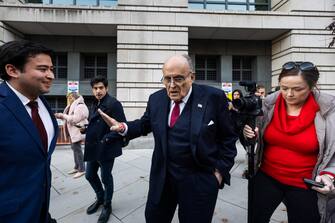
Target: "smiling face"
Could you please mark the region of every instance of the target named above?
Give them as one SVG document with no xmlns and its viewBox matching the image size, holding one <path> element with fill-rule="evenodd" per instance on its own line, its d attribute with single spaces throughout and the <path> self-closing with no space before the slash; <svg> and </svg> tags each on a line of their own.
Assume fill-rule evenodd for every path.
<svg viewBox="0 0 335 223">
<path fill-rule="evenodd" d="M 301 75 L 297 75 L 295 76 L 288 76 L 281 78 L 280 83 L 281 92 L 284 99 L 287 105 L 292 106 L 299 106 L 299 107 L 303 105 L 308 97 L 311 91 L 311 89 L 307 83 L 302 77 Z"/>
<path fill-rule="evenodd" d="M 9 83 L 17 90 L 31 100 L 35 100 L 39 95 L 49 92 L 54 78 L 53 67 L 52 61 L 50 56 L 46 54 L 38 54 L 28 58 L 26 63 L 23 68 L 22 71 L 10 64 L 8 64 L 5 66 L 7 74 L 11 77 Z"/>
<path fill-rule="evenodd" d="M 183 99 L 188 93 L 192 85 L 194 78 L 187 61 L 184 57 L 180 56 L 173 56 L 166 61 L 163 67 L 163 84 L 164 84 L 167 91 L 167 93 L 170 99 L 174 101 L 179 101 Z"/>
</svg>

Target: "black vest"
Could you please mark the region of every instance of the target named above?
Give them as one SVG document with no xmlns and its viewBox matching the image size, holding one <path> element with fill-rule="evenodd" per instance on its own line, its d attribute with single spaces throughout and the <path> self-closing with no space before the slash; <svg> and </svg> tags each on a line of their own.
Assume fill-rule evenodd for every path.
<svg viewBox="0 0 335 223">
<path fill-rule="evenodd" d="M 183 178 L 185 176 L 195 171 L 196 165 L 193 158 L 191 150 L 190 137 L 191 115 L 191 99 L 190 97 L 178 119 L 175 124 L 172 128 L 168 127 L 167 136 L 167 153 L 168 161 L 167 163 L 168 171 L 174 178 L 179 179 Z"/>
</svg>

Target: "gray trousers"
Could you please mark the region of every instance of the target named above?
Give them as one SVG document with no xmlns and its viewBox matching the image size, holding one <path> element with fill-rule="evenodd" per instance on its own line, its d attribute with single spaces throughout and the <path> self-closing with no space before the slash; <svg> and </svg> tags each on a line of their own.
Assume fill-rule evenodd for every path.
<svg viewBox="0 0 335 223">
<path fill-rule="evenodd" d="M 80 142 L 71 143 L 71 147 L 73 151 L 74 156 L 74 160 L 75 164 L 74 169 L 76 169 L 80 172 L 84 172 L 85 171 L 85 167 L 84 163 L 83 154 L 81 147 L 81 142 L 79 141 Z"/>
</svg>

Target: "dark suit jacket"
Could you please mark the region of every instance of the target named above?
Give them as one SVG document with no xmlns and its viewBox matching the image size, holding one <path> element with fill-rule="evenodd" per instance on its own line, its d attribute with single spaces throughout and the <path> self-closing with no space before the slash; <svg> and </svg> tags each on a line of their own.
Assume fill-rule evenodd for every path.
<svg viewBox="0 0 335 223">
<path fill-rule="evenodd" d="M 58 129 L 56 120 L 44 98 L 40 97 L 47 108 L 52 119 L 55 131 L 55 135 L 52 141 L 47 154 L 44 151 L 38 131 L 22 103 L 12 90 L 5 83 L 0 84 L 0 183 L 0 223 L 39 223 L 39 215 L 43 201 L 46 201 L 48 206 L 50 192 L 51 182 L 50 159 L 55 147 Z"/>
<path fill-rule="evenodd" d="M 93 105 L 90 110 L 89 120 L 89 124 L 86 130 L 85 146 L 84 161 L 104 161 L 113 159 L 118 156 L 122 155 L 122 147 L 124 143 L 123 137 L 117 133 L 111 132 L 109 127 L 102 118 L 98 112 L 96 108 L 98 101 L 96 101 Z M 126 121 L 122 105 L 117 99 L 106 94 L 106 95 L 101 101 L 98 107 L 109 116 L 121 121 L 122 122 Z"/>
<path fill-rule="evenodd" d="M 218 169 L 223 177 L 223 181 L 219 188 L 223 187 L 224 183 L 230 184 L 230 176 L 229 172 L 233 165 L 236 154 L 236 149 L 235 144 L 237 137 L 233 129 L 233 125 L 230 118 L 227 100 L 224 92 L 218 89 L 208 86 L 193 84 L 192 90 L 191 121 L 190 138 L 192 155 L 199 168 L 212 173 L 214 172 L 215 168 Z M 165 89 L 163 89 L 150 96 L 145 113 L 141 119 L 126 123 L 128 127 L 127 137 L 130 139 L 153 132 L 155 144 L 152 160 L 150 179 L 149 194 L 148 198 L 156 204 L 160 199 L 165 180 L 167 165 L 167 131 L 168 127 L 167 123 L 168 117 L 170 100 Z"/>
</svg>

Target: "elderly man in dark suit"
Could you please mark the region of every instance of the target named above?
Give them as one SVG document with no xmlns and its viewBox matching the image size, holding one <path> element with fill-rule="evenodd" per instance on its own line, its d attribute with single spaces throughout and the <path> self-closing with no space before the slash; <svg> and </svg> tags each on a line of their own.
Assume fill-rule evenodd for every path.
<svg viewBox="0 0 335 223">
<path fill-rule="evenodd" d="M 6 43 L 0 47 L 0 76 L 4 81 L 0 86 L 0 195 L 0 223 L 46 223 L 51 221 L 50 215 L 48 215 L 51 182 L 50 159 L 55 147 L 57 135 L 58 126 L 49 106 L 42 94 L 49 92 L 51 86 L 54 78 L 51 56 L 53 51 L 39 44 L 23 40 L 21 41 L 14 41 Z"/>
<path fill-rule="evenodd" d="M 193 84 L 194 79 L 189 60 L 184 56 L 173 56 L 166 61 L 163 67 L 163 76 L 162 81 L 166 88 L 154 93 L 150 96 L 145 113 L 141 119 L 125 123 L 119 122 L 108 116 L 104 112 L 99 111 L 106 122 L 112 129 L 126 136 L 130 139 L 153 132 L 155 142 L 150 177 L 148 198 L 145 211 L 146 221 L 150 223 L 156 223 L 171 222 L 177 205 L 179 221 L 183 223 L 207 223 L 211 222 L 217 198 L 218 189 L 231 182 L 229 172 L 233 165 L 236 154 L 235 142 L 237 138 L 233 130 L 233 125 L 229 118 L 228 103 L 223 91 L 208 86 Z"/>
<path fill-rule="evenodd" d="M 99 76 L 92 79 L 90 83 L 95 100 L 90 110 L 89 119 L 89 123 L 86 130 L 85 150 L 84 155 L 84 160 L 87 161 L 86 172 L 86 177 L 96 194 L 97 200 L 87 208 L 87 214 L 92 214 L 96 212 L 101 204 L 103 207 L 97 223 L 106 223 L 108 220 L 112 210 L 111 203 L 114 188 L 113 181 L 112 170 L 114 163 L 114 159 L 122 154 L 123 138 L 118 134 L 110 131 L 110 127 L 103 121 L 96 109 L 100 109 L 107 114 L 114 117 L 118 117 L 119 120 L 126 120 L 121 103 L 116 98 L 112 97 L 108 94 L 108 82 L 106 78 L 101 76 Z M 99 167 L 101 172 L 101 180 L 97 174 Z"/>
</svg>

